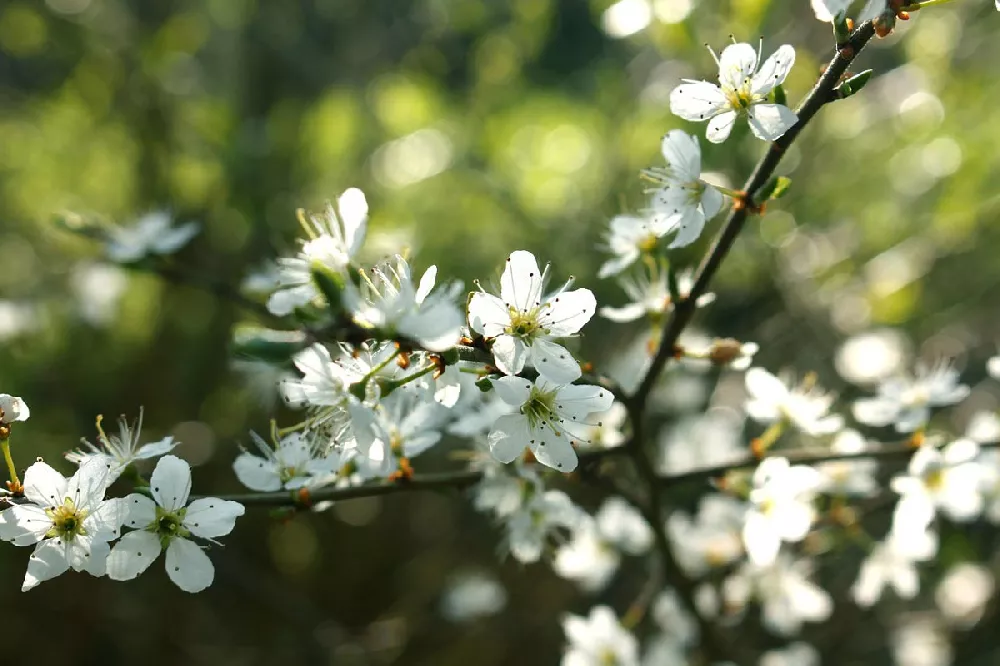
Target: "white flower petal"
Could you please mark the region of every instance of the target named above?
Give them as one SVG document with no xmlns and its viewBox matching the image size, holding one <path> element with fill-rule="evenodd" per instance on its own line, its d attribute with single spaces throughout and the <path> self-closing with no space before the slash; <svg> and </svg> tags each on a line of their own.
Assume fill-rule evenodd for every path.
<svg viewBox="0 0 1000 666">
<path fill-rule="evenodd" d="M 113 498 L 102 502 L 85 518 L 83 523 L 87 532 L 93 536 L 96 541 L 109 541 L 118 538 L 122 526 L 130 515 L 130 504 L 126 498 Z"/>
<path fill-rule="evenodd" d="M 712 118 L 706 130 L 706 138 L 713 143 L 722 143 L 727 139 L 731 132 L 737 118 L 737 113 L 734 111 L 727 111 Z"/>
<path fill-rule="evenodd" d="M 520 406 L 528 400 L 532 386 L 532 384 L 529 380 L 518 377 L 509 376 L 502 377 L 492 382 L 494 389 L 499 397 L 508 404 L 514 406 Z"/>
<path fill-rule="evenodd" d="M 108 556 L 106 564 L 107 574 L 112 580 L 121 581 L 132 580 L 147 569 L 159 555 L 161 551 L 161 545 L 158 537 L 151 532 L 143 530 L 131 532 L 123 536 L 115 545 Z"/>
<path fill-rule="evenodd" d="M 171 435 L 157 442 L 148 443 L 139 448 L 134 455 L 134 459 L 148 459 L 158 457 L 170 452 L 178 444 Z"/>
<path fill-rule="evenodd" d="M 676 219 L 677 233 L 669 247 L 672 248 L 684 247 L 694 242 L 700 237 L 705 225 L 705 217 L 701 210 L 697 208 L 687 207 Z"/>
<path fill-rule="evenodd" d="M 24 492 L 25 498 L 41 506 L 55 506 L 61 504 L 67 495 L 68 480 L 46 463 L 42 462 L 34 462 L 26 471 L 24 477 Z"/>
<path fill-rule="evenodd" d="M 123 525 L 133 528 L 140 529 L 147 527 L 155 521 L 156 517 L 156 503 L 148 497 L 134 492 L 124 499 L 128 510 L 128 514 Z"/>
<path fill-rule="evenodd" d="M 514 252 L 508 257 L 506 266 L 501 278 L 501 298 L 508 307 L 512 307 L 521 312 L 527 312 L 541 303 L 542 277 L 535 258 L 530 252 L 520 250 Z"/>
<path fill-rule="evenodd" d="M 503 463 L 509 463 L 516 459 L 523 451 L 532 437 L 527 418 L 521 414 L 511 414 L 497 418 L 488 436 L 488 443 L 491 453 L 495 459 Z"/>
<path fill-rule="evenodd" d="M 171 540 L 166 553 L 165 563 L 168 576 L 182 591 L 194 593 L 204 590 L 214 581 L 214 567 L 211 561 L 199 546 L 189 540 L 178 537 Z"/>
<path fill-rule="evenodd" d="M 587 385 L 569 385 L 558 389 L 555 402 L 556 409 L 559 414 L 572 421 L 583 421 L 589 415 L 593 413 L 603 413 L 610 409 L 614 401 L 614 397 L 611 392 L 599 386 Z"/>
<path fill-rule="evenodd" d="M 0 540 L 13 542 L 16 546 L 26 546 L 36 543 L 41 540 L 52 526 L 52 520 L 46 513 L 44 508 L 31 504 L 13 505 L 0 513 Z"/>
<path fill-rule="evenodd" d="M 49 539 L 38 544 L 29 559 L 25 576 L 21 590 L 27 591 L 35 587 L 42 582 L 52 579 L 68 570 L 69 564 L 66 559 L 64 546 L 60 540 L 54 539 Z"/>
<path fill-rule="evenodd" d="M 795 62 L 795 52 L 793 47 L 787 44 L 782 46 L 763 63 L 760 70 L 752 77 L 751 92 L 756 95 L 767 95 L 776 86 L 782 83 Z"/>
<path fill-rule="evenodd" d="M 169 511 L 175 511 L 185 505 L 189 496 L 191 488 L 191 476 L 189 463 L 173 455 L 169 455 L 160 459 L 150 478 L 150 487 L 153 497 L 160 506 Z"/>
<path fill-rule="evenodd" d="M 582 374 L 581 368 L 570 352 L 560 345 L 541 338 L 534 341 L 529 350 L 533 365 L 542 376 L 556 384 L 567 384 L 579 378 Z"/>
<path fill-rule="evenodd" d="M 722 88 L 737 89 L 752 77 L 757 65 L 757 53 L 751 45 L 746 43 L 734 43 L 725 48 L 719 58 L 719 80 Z"/>
<path fill-rule="evenodd" d="M 706 219 L 710 219 L 716 215 L 722 208 L 724 200 L 723 194 L 709 184 L 704 191 L 701 198 L 701 205 L 703 213 Z"/>
<path fill-rule="evenodd" d="M 575 334 L 592 318 L 596 310 L 596 300 L 592 292 L 584 287 L 570 291 L 566 291 L 548 299 L 539 317 L 539 321 L 546 330 L 548 335 L 556 337 L 562 337 Z"/>
<path fill-rule="evenodd" d="M 106 458 L 102 456 L 95 456 L 82 464 L 68 482 L 65 496 L 73 501 L 77 509 L 89 511 L 94 509 L 103 499 L 107 488 L 112 479 L 113 464 Z"/>
<path fill-rule="evenodd" d="M 635 321 L 644 315 L 646 311 L 645 305 L 639 303 L 630 303 L 620 308 L 607 306 L 600 309 L 600 315 L 605 318 L 618 323 L 625 323 Z"/>
<path fill-rule="evenodd" d="M 524 343 L 519 339 L 509 335 L 501 335 L 495 339 L 492 349 L 497 368 L 507 375 L 515 375 L 523 370 L 528 356 L 528 351 Z"/>
<path fill-rule="evenodd" d="M 541 463 L 558 471 L 566 473 L 573 471 L 577 466 L 579 460 L 576 452 L 563 430 L 558 434 L 544 427 L 531 432 L 531 438 L 535 442 L 529 444 L 537 460 Z"/>
<path fill-rule="evenodd" d="M 245 507 L 238 502 L 209 497 L 195 500 L 188 506 L 182 524 L 196 536 L 208 539 L 216 538 L 230 533 L 234 527 L 236 519 L 245 513 Z"/>
<path fill-rule="evenodd" d="M 468 317 L 470 328 L 486 337 L 495 337 L 503 333 L 504 329 L 510 325 L 510 314 L 509 310 L 502 300 L 493 295 L 482 292 L 473 292 L 468 307 Z"/>
<path fill-rule="evenodd" d="M 679 130 L 672 130 L 663 137 L 661 144 L 661 151 L 670 168 L 672 176 L 681 183 L 689 183 L 699 179 L 701 172 L 701 157 L 700 148 L 697 138 Z"/>
<path fill-rule="evenodd" d="M 690 121 L 702 121 L 711 119 L 728 108 L 728 102 L 720 87 L 705 81 L 683 83 L 672 91 L 670 97 L 670 109 L 673 114 Z"/>
<path fill-rule="evenodd" d="M 798 122 L 798 118 L 792 110 L 782 104 L 755 104 L 748 110 L 748 119 L 751 130 L 757 138 L 767 141 L 775 141 Z"/>
<path fill-rule="evenodd" d="M 277 466 L 274 462 L 267 460 L 259 456 L 244 452 L 237 457 L 233 464 L 234 471 L 239 481 L 250 490 L 261 492 L 271 492 L 280 490 L 282 485 Z"/>
</svg>

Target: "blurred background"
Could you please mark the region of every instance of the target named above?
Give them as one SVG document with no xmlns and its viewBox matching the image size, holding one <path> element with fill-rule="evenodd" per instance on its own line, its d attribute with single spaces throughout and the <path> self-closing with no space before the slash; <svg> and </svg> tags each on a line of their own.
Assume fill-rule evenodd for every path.
<svg viewBox="0 0 1000 666">
<path fill-rule="evenodd" d="M 274 414 L 267 377 L 251 383 L 225 353 L 232 326 L 254 316 L 208 293 L 99 263 L 101 249 L 54 226 L 53 215 L 66 209 L 126 224 L 159 208 L 202 225 L 202 233 L 175 258 L 204 279 L 237 285 L 267 260 L 295 248 L 295 208 L 317 209 L 349 186 L 362 187 L 372 208 L 369 259 L 409 246 L 419 270 L 435 262 L 444 276 L 489 279 L 511 249 L 526 248 L 596 292 L 600 304 L 622 305 L 627 299 L 613 281 L 596 282 L 602 234 L 611 216 L 643 207 L 642 167 L 661 164 L 659 137 L 676 126 L 704 136 L 669 113 L 668 94 L 682 77 L 715 78 L 715 65 L 701 44 L 764 38 L 765 56 L 784 42 L 797 47 L 797 63 L 785 85 L 793 103 L 807 91 L 832 53 L 831 33 L 802 2 L 657 0 L 206 0 L 6 0 L 0 14 L 0 390 L 24 397 L 34 413 L 13 440 L 19 466 L 40 455 L 59 466 L 61 452 L 94 435 L 94 416 L 146 413 L 144 442 L 171 433 L 181 440 L 199 492 L 239 490 L 229 467 L 249 429 L 263 430 Z M 760 343 L 759 365 L 817 371 L 821 382 L 846 397 L 917 358 L 957 358 L 977 409 L 997 408 L 1000 394 L 983 381 L 985 360 L 996 353 L 1000 316 L 995 290 L 1000 279 L 1000 155 L 997 17 L 990 3 L 968 1 L 922 13 L 867 51 L 857 65 L 877 72 L 863 93 L 825 109 L 781 164 L 793 190 L 746 229 L 715 284 L 718 300 L 697 322 L 705 331 Z M 561 612 L 585 613 L 592 602 L 544 567 L 497 563 L 498 532 L 457 496 L 427 494 L 355 501 L 323 514 L 278 518 L 252 508 L 223 547 L 211 550 L 218 572 L 214 587 L 194 598 L 176 590 L 159 565 L 128 585 L 69 574 L 21 596 L 26 549 L 0 548 L 0 586 L 5 632 L 35 663 L 170 664 L 554 664 L 562 651 Z M 743 128 L 721 147 L 702 141 L 705 169 L 737 188 L 764 148 Z M 585 356 L 612 370 L 611 347 L 643 349 L 645 331 L 594 320 L 582 345 Z M 707 376 L 673 377 L 673 408 L 701 411 L 718 391 Z M 641 586 L 645 571 L 637 564 L 597 599 L 623 609 Z M 707 245 L 708 235 L 678 258 L 694 265 Z M 455 465 L 442 453 L 416 468 Z M 961 431 L 968 415 L 959 410 L 949 425 Z"/>
</svg>

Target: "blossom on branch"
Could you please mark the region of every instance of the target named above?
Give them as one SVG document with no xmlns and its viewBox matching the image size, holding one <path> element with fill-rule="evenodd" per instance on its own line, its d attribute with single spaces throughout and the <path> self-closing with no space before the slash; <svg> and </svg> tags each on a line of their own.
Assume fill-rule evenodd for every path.
<svg viewBox="0 0 1000 666">
<path fill-rule="evenodd" d="M 940 363 L 930 367 L 918 365 L 914 377 L 901 376 L 888 379 L 879 385 L 877 396 L 856 401 L 852 412 L 858 421 L 867 425 L 882 427 L 892 424 L 899 433 L 913 432 L 925 426 L 930 418 L 931 408 L 956 404 L 968 396 L 970 390 L 968 386 L 959 383 L 959 372 L 947 363 Z"/>
<path fill-rule="evenodd" d="M 196 499 L 188 504 L 191 487 L 191 475 L 188 463 L 170 454 L 159 461 L 150 478 L 151 498 L 135 493 L 124 499 L 129 514 L 125 525 L 135 530 L 124 535 L 114 547 L 107 559 L 107 574 L 114 580 L 130 580 L 145 571 L 162 551 L 166 549 L 165 564 L 168 577 L 182 590 L 193 593 L 207 588 L 214 580 L 214 566 L 201 547 L 191 540 L 192 536 L 211 541 L 230 532 L 235 525 L 236 518 L 243 515 L 245 510 L 242 504 L 212 497 Z"/>
<path fill-rule="evenodd" d="M 609 391 L 598 386 L 555 384 L 542 375 L 534 382 L 518 377 L 500 377 L 493 382 L 494 390 L 508 404 L 519 408 L 517 413 L 503 416 L 497 419 L 489 435 L 489 449 L 497 460 L 506 463 L 513 462 L 527 447 L 539 462 L 562 472 L 570 472 L 576 468 L 578 459 L 573 445 L 580 437 L 577 433 L 586 430 L 586 419 L 590 414 L 609 410 L 614 399 Z"/>
<path fill-rule="evenodd" d="M 786 458 L 772 457 L 762 461 L 753 475 L 753 486 L 749 496 L 750 505 L 743 530 L 743 541 L 750 560 L 758 566 L 769 566 L 777 558 L 781 542 L 798 542 L 806 537 L 816 515 L 812 503 L 823 481 L 817 469 L 803 465 L 791 466 Z"/>
<path fill-rule="evenodd" d="M 672 130 L 665 135 L 661 144 L 661 151 L 667 163 L 666 169 L 652 169 L 645 172 L 662 182 L 662 186 L 652 194 L 652 207 L 657 228 L 665 229 L 665 233 L 677 232 L 669 247 L 674 248 L 687 246 L 697 240 L 704 228 L 706 221 L 716 215 L 722 207 L 724 197 L 716 188 L 701 180 L 701 154 L 698 139 L 680 130 Z"/>
<path fill-rule="evenodd" d="M 132 227 L 113 227 L 109 229 L 105 252 L 110 260 L 125 264 L 137 262 L 151 254 L 165 255 L 174 253 L 190 241 L 199 230 L 199 224 L 192 222 L 176 227 L 172 227 L 172 218 L 167 212 L 159 211 L 142 216 Z"/>
<path fill-rule="evenodd" d="M 979 453 L 979 446 L 969 439 L 959 439 L 939 450 L 933 443 L 925 443 L 912 456 L 906 474 L 894 477 L 891 483 L 892 489 L 901 496 L 897 511 L 909 511 L 913 516 L 924 517 L 929 521 L 938 509 L 954 521 L 966 521 L 974 519 L 982 512 L 985 502 L 982 491 L 987 474 L 984 466 L 976 459 Z"/>
<path fill-rule="evenodd" d="M 69 480 L 44 462 L 36 462 L 27 469 L 24 480 L 24 497 L 28 502 L 14 505 L 0 513 L 0 539 L 13 542 L 17 546 L 36 546 L 28 563 L 22 591 L 26 591 L 65 572 L 70 568 L 97 576 L 104 576 L 110 541 L 116 539 L 127 514 L 127 505 L 119 498 L 105 500 L 104 496 L 111 479 L 111 464 L 103 459 L 94 459 L 81 466 Z"/>
<path fill-rule="evenodd" d="M 770 102 L 769 94 L 784 81 L 795 60 L 795 51 L 790 45 L 783 45 L 758 68 L 758 54 L 750 44 L 735 43 L 725 48 L 720 57 L 710 50 L 719 68 L 719 85 L 703 81 L 686 80 L 671 92 L 670 99 L 671 111 L 683 119 L 691 121 L 709 121 L 706 137 L 713 143 L 721 143 L 728 137 L 738 117 L 745 116 L 754 135 L 764 141 L 774 141 L 796 124 L 798 117 L 786 105 Z"/>
<path fill-rule="evenodd" d="M 746 372 L 745 383 L 750 397 L 745 406 L 748 415 L 758 421 L 769 424 L 781 421 L 789 423 L 808 435 L 816 436 L 832 434 L 840 429 L 844 423 L 842 417 L 828 413 L 833 403 L 833 397 L 817 388 L 814 381 L 809 377 L 797 386 L 792 387 L 762 368 L 751 368 Z"/>
<path fill-rule="evenodd" d="M 128 466 L 138 460 L 152 459 L 170 452 L 177 444 L 172 436 L 168 436 L 158 441 L 139 446 L 139 441 L 142 425 L 143 411 L 140 407 L 139 417 L 132 427 L 122 415 L 119 420 L 119 435 L 109 435 L 105 433 L 98 419 L 98 445 L 92 444 L 85 440 L 81 440 L 85 448 L 65 453 L 66 460 L 80 466 L 93 459 L 100 459 L 111 465 L 109 483 L 117 479 Z"/>
<path fill-rule="evenodd" d="M 0 423 L 4 424 L 8 424 L 19 421 L 24 421 L 28 419 L 30 415 L 30 410 L 25 402 L 22 398 L 6 394 L 0 394 Z"/>
<path fill-rule="evenodd" d="M 315 433 L 304 431 L 290 433 L 277 439 L 273 447 L 254 432 L 249 433 L 258 453 L 244 450 L 234 461 L 233 469 L 240 482 L 249 489 L 260 492 L 272 492 L 284 489 L 291 490 L 314 485 L 337 472 L 345 460 L 338 449 L 327 452 L 323 441 Z"/>
<path fill-rule="evenodd" d="M 527 251 L 515 251 L 508 257 L 505 269 L 501 277 L 499 297 L 482 291 L 473 293 L 467 306 L 471 330 L 493 339 L 492 350 L 498 368 L 507 375 L 519 374 L 526 365 L 531 365 L 542 375 L 557 383 L 569 383 L 582 376 L 579 364 L 568 351 L 552 339 L 576 335 L 595 313 L 596 301 L 592 292 L 584 288 L 568 290 L 569 283 L 555 293 L 543 296 L 547 274 L 540 271 L 534 256 Z"/>
<path fill-rule="evenodd" d="M 561 662 L 563 666 L 639 666 L 639 646 L 636 637 L 620 624 L 612 609 L 606 606 L 597 606 L 591 610 L 589 617 L 566 615 L 562 622 L 569 644 Z"/>
</svg>

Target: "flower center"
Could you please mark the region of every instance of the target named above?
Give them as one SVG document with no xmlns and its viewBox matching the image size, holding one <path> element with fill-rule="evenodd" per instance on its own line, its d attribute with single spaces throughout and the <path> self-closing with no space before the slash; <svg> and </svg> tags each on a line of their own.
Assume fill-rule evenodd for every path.
<svg viewBox="0 0 1000 666">
<path fill-rule="evenodd" d="M 739 86 L 735 88 L 724 87 L 723 91 L 731 109 L 738 111 L 746 111 L 750 106 L 759 101 L 753 94 L 750 89 L 750 81 L 748 79 Z"/>
<path fill-rule="evenodd" d="M 535 336 L 542 328 L 538 318 L 538 308 L 534 308 L 527 312 L 520 312 L 512 307 L 509 309 L 510 319 L 510 324 L 505 332 L 511 335 L 522 339 L 529 340 Z"/>
<path fill-rule="evenodd" d="M 46 509 L 46 514 L 52 521 L 52 527 L 45 535 L 49 537 L 60 537 L 68 542 L 78 535 L 85 535 L 86 531 L 83 526 L 83 522 L 89 512 L 82 510 L 78 510 L 71 498 L 66 498 L 63 504 L 58 507 Z"/>
<path fill-rule="evenodd" d="M 521 406 L 521 412 L 527 419 L 531 428 L 536 428 L 545 423 L 548 423 L 554 419 L 556 391 L 543 391 L 536 386 L 531 389 L 528 400 Z"/>
<path fill-rule="evenodd" d="M 923 478 L 924 484 L 930 491 L 938 491 L 944 486 L 944 469 L 940 467 L 936 467 L 929 470 L 925 473 Z"/>
<path fill-rule="evenodd" d="M 156 506 L 156 519 L 148 529 L 159 535 L 162 547 L 166 548 L 171 539 L 178 536 L 183 537 L 189 536 L 189 531 L 183 527 L 182 522 L 185 509 L 181 509 L 175 512 L 165 510 L 162 507 Z"/>
<path fill-rule="evenodd" d="M 656 236 L 652 234 L 648 234 L 639 240 L 636 245 L 641 252 L 649 253 L 653 252 L 656 248 L 658 240 Z"/>
</svg>

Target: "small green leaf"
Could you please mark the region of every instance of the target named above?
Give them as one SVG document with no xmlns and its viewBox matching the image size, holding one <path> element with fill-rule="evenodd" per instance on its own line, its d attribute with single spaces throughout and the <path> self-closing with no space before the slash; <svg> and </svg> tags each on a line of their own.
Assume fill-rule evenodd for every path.
<svg viewBox="0 0 1000 666">
<path fill-rule="evenodd" d="M 779 84 L 773 88 L 773 92 L 774 104 L 787 105 L 787 98 L 783 85 Z"/>
<path fill-rule="evenodd" d="M 791 179 L 783 176 L 780 176 L 772 178 L 760 189 L 755 197 L 756 202 L 763 202 L 780 198 L 786 194 L 792 183 Z"/>
<path fill-rule="evenodd" d="M 343 296 L 345 285 L 344 276 L 319 263 L 314 263 L 310 268 L 313 281 L 326 300 L 331 314 L 336 316 L 342 312 Z"/>
<path fill-rule="evenodd" d="M 493 387 L 491 380 L 487 377 L 483 377 L 476 381 L 476 386 L 483 392 L 489 392 Z"/>
<path fill-rule="evenodd" d="M 872 76 L 873 70 L 868 69 L 850 78 L 839 85 L 835 90 L 838 97 L 842 99 L 850 96 L 862 90 Z"/>
</svg>

